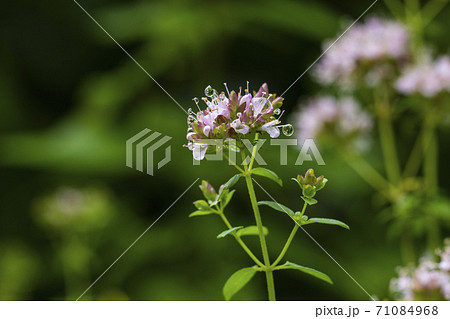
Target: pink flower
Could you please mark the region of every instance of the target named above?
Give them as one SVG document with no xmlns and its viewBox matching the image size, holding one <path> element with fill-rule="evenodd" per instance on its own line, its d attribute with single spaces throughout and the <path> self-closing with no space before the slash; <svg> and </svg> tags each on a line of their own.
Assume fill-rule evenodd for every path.
<svg viewBox="0 0 450 319">
<path fill-rule="evenodd" d="M 401 23 L 375 18 L 369 18 L 363 23 L 356 24 L 329 49 L 317 66 L 315 74 L 320 83 L 328 85 L 335 83 L 345 86 L 351 86 L 355 81 L 354 76 L 362 67 L 367 68 L 368 64 L 370 68 L 381 65 L 386 61 L 392 60 L 400 62 L 409 56 L 409 37 L 407 29 Z M 373 75 L 370 71 L 371 80 L 376 76 L 384 75 L 377 70 Z M 324 49 L 328 49 L 333 41 L 324 44 Z"/>
<path fill-rule="evenodd" d="M 204 158 L 207 151 L 213 145 L 208 145 L 208 139 L 226 139 L 231 138 L 240 139 L 246 136 L 257 132 L 262 133 L 268 133 L 272 139 L 280 135 L 279 125 L 280 121 L 274 116 L 274 112 L 281 113 L 280 109 L 284 98 L 274 96 L 276 94 L 269 94 L 267 84 L 263 84 L 253 96 L 246 88 L 245 95 L 241 95 L 241 89 L 238 94 L 234 91 L 228 92 L 228 96 L 223 92 L 219 94 L 209 86 L 205 89 L 205 93 L 208 97 L 203 99 L 207 106 L 205 110 L 201 110 L 198 104 L 198 99 L 194 99 L 200 112 L 195 113 L 190 109 L 188 119 L 188 132 L 186 136 L 189 142 L 187 146 L 193 153 L 194 158 L 200 160 Z"/>
<path fill-rule="evenodd" d="M 407 95 L 417 93 L 427 97 L 434 97 L 439 93 L 445 91 L 450 91 L 450 56 L 443 56 L 434 61 L 432 61 L 429 57 L 425 57 L 418 63 L 405 69 L 396 83 L 395 86 L 399 92 Z"/>
<path fill-rule="evenodd" d="M 411 266 L 407 268 L 400 268 L 398 271 L 399 277 L 392 280 L 390 286 L 392 292 L 401 300 L 420 300 L 430 295 L 439 294 L 446 300 L 450 300 L 450 271 L 448 258 L 450 255 L 450 243 L 447 241 L 443 251 L 440 252 L 439 256 L 441 260 L 440 262 L 436 262 L 432 257 L 422 258 L 418 266 L 416 267 Z"/>
<path fill-rule="evenodd" d="M 373 121 L 369 114 L 362 109 L 355 99 L 347 97 L 338 99 L 331 96 L 321 96 L 309 100 L 305 106 L 301 108 L 297 121 L 298 137 L 301 142 L 309 138 L 315 138 L 323 133 L 327 133 L 333 136 L 343 139 L 353 139 L 354 146 L 357 148 L 364 146 L 364 137 L 371 129 L 373 125 Z"/>
</svg>

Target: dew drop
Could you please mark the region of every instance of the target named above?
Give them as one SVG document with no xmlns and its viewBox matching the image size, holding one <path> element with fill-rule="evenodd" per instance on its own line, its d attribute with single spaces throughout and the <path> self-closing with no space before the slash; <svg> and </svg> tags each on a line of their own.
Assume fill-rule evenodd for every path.
<svg viewBox="0 0 450 319">
<path fill-rule="evenodd" d="M 292 136 L 294 132 L 294 129 L 292 125 L 291 124 L 287 124 L 282 127 L 282 131 L 285 136 Z"/>
<path fill-rule="evenodd" d="M 207 97 L 212 97 L 214 93 L 215 90 L 209 85 L 205 88 L 204 92 Z"/>
<path fill-rule="evenodd" d="M 280 115 L 281 114 L 281 110 L 279 109 L 275 109 L 273 112 L 274 115 Z"/>
<path fill-rule="evenodd" d="M 188 115 L 187 120 L 187 124 L 190 126 L 195 122 L 196 118 L 192 115 Z"/>
</svg>

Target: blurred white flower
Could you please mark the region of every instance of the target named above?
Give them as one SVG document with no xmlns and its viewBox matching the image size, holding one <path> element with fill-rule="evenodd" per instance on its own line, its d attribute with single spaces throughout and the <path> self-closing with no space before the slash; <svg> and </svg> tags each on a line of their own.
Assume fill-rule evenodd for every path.
<svg viewBox="0 0 450 319">
<path fill-rule="evenodd" d="M 323 96 L 310 99 L 304 107 L 302 107 L 296 121 L 298 137 L 302 144 L 305 139 L 318 137 L 322 133 L 328 132 L 343 139 L 351 139 L 355 147 L 359 148 L 364 145 L 365 136 L 371 129 L 373 125 L 373 121 L 370 115 L 361 108 L 357 101 L 350 97 L 346 97 L 338 99 L 331 96 Z"/>
<path fill-rule="evenodd" d="M 407 95 L 415 93 L 418 93 L 426 97 L 432 97 L 443 91 L 450 91 L 450 56 L 441 56 L 436 61 L 432 61 L 428 56 L 421 59 L 416 65 L 408 67 L 403 71 L 395 86 L 399 92 Z"/>
<path fill-rule="evenodd" d="M 34 205 L 35 216 L 39 223 L 54 230 L 58 230 L 62 233 L 66 233 L 69 230 L 80 230 L 97 229 L 103 227 L 108 221 L 113 209 L 113 205 L 111 196 L 108 190 L 101 187 L 92 186 L 81 188 L 63 187 L 57 188 L 54 192 L 36 199 Z"/>
<path fill-rule="evenodd" d="M 422 258 L 419 264 L 416 268 L 412 267 L 398 269 L 399 277 L 391 280 L 390 287 L 391 291 L 395 294 L 398 299 L 403 300 L 414 300 L 437 299 L 441 299 L 450 300 L 450 263 L 450 244 L 447 240 L 445 248 L 438 254 L 440 261 L 436 262 L 432 258 Z"/>
<path fill-rule="evenodd" d="M 363 23 L 356 24 L 338 41 L 331 48 L 317 65 L 315 74 L 320 83 L 328 85 L 333 83 L 337 83 L 343 86 L 350 86 L 354 80 L 353 75 L 358 68 L 362 66 L 365 67 L 370 63 L 390 60 L 399 61 L 405 60 L 409 55 L 409 35 L 405 26 L 397 22 L 382 19 L 373 17 L 368 19 Z M 369 72 L 368 77 L 368 82 L 380 81 L 380 76 L 385 76 L 386 69 L 379 64 L 371 66 L 373 70 L 366 70 Z M 324 49 L 328 48 L 333 41 L 329 41 L 324 45 Z"/>
</svg>

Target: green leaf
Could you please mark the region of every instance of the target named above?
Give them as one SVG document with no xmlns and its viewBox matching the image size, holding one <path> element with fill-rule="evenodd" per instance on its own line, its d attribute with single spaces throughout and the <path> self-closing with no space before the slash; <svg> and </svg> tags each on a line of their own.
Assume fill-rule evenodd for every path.
<svg viewBox="0 0 450 319">
<path fill-rule="evenodd" d="M 236 145 L 234 145 L 230 144 L 226 146 L 232 151 L 236 153 L 240 152 L 239 146 L 238 148 Z"/>
<path fill-rule="evenodd" d="M 235 190 L 230 191 L 232 192 L 228 192 L 227 190 L 227 194 L 225 194 L 223 199 L 222 202 L 222 209 L 224 209 L 228 204 L 231 200 L 235 191 Z"/>
<path fill-rule="evenodd" d="M 208 203 L 204 200 L 198 200 L 193 203 L 197 209 L 205 211 L 210 211 L 212 210 Z"/>
<path fill-rule="evenodd" d="M 292 178 L 290 179 L 294 181 L 301 187 L 299 188 L 303 188 L 303 186 L 300 182 L 298 178 Z M 301 176 L 300 174 L 299 176 Z"/>
<path fill-rule="evenodd" d="M 257 271 L 258 268 L 255 266 L 241 269 L 232 274 L 225 284 L 223 288 L 223 295 L 227 301 L 231 300 L 232 296 L 244 287 L 253 277 Z"/>
<path fill-rule="evenodd" d="M 258 228 L 259 227 L 252 225 L 254 226 L 249 226 L 238 230 L 236 234 L 239 236 L 259 235 Z M 263 226 L 263 232 L 265 236 L 267 236 L 269 232 L 267 228 Z"/>
<path fill-rule="evenodd" d="M 280 179 L 276 173 L 268 169 L 260 167 L 252 169 L 252 174 L 253 174 L 265 177 L 270 179 L 276 182 L 281 186 L 283 186 L 282 180 Z"/>
<path fill-rule="evenodd" d="M 222 238 L 234 232 L 239 229 L 243 228 L 243 226 L 236 226 L 238 227 L 234 227 L 230 229 L 224 231 L 217 236 L 217 238 Z"/>
<path fill-rule="evenodd" d="M 311 268 L 298 265 L 289 261 L 284 264 L 275 268 L 275 270 L 292 269 L 301 271 L 306 273 L 317 278 L 325 281 L 331 284 L 333 284 L 333 283 L 329 276 L 317 270 Z"/>
<path fill-rule="evenodd" d="M 218 202 L 222 201 L 223 198 L 226 197 L 226 196 L 229 192 L 229 190 L 224 188 L 222 189 L 221 190 L 217 199 L 214 203 L 211 204 L 213 205 L 217 205 L 218 203 Z"/>
<path fill-rule="evenodd" d="M 257 203 L 260 205 L 265 205 L 270 207 L 281 212 L 287 213 L 291 216 L 294 216 L 294 211 L 293 211 L 289 208 L 283 205 L 276 202 L 270 201 L 261 201 Z"/>
<path fill-rule="evenodd" d="M 346 224 L 345 223 L 335 219 L 321 218 L 310 218 L 306 223 L 306 224 L 315 223 L 328 224 L 332 225 L 336 225 L 347 229 L 350 230 L 350 227 Z"/>
<path fill-rule="evenodd" d="M 301 196 L 301 197 L 307 204 L 312 205 L 316 204 L 319 202 L 316 199 L 312 198 L 308 198 L 304 196 Z"/>
<path fill-rule="evenodd" d="M 188 217 L 202 216 L 207 215 L 214 214 L 217 212 L 213 210 L 205 211 L 207 210 L 199 210 L 197 211 L 196 211 L 190 214 Z"/>
<path fill-rule="evenodd" d="M 228 180 L 224 185 L 224 189 L 228 189 L 235 185 L 241 176 L 241 174 L 237 174 L 235 175 Z"/>
</svg>

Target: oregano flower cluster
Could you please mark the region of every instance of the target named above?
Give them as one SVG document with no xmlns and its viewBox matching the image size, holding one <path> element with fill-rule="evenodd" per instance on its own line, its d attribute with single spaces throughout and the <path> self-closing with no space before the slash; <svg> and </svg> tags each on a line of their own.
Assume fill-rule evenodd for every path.
<svg viewBox="0 0 450 319">
<path fill-rule="evenodd" d="M 192 150 L 194 159 L 199 160 L 203 159 L 208 149 L 213 151 L 216 150 L 216 146 L 211 140 L 218 139 L 224 141 L 228 141 L 229 139 L 238 140 L 257 132 L 262 133 L 267 133 L 272 138 L 277 138 L 280 134 L 280 127 L 285 135 L 291 135 L 293 134 L 292 124 L 281 125 L 280 117 L 282 116 L 281 106 L 283 102 L 283 98 L 270 93 L 266 82 L 261 86 L 257 92 L 250 94 L 247 81 L 247 87 L 242 94 L 242 87 L 238 93 L 231 91 L 230 93 L 225 83 L 227 94 L 224 92 L 219 93 L 209 85 L 205 90 L 206 97 L 202 98 L 206 105 L 206 109 L 201 109 L 198 98 L 193 98 L 199 112 L 193 112 L 191 108 L 188 111 L 188 132 L 186 138 L 189 141 L 187 147 Z"/>
</svg>

